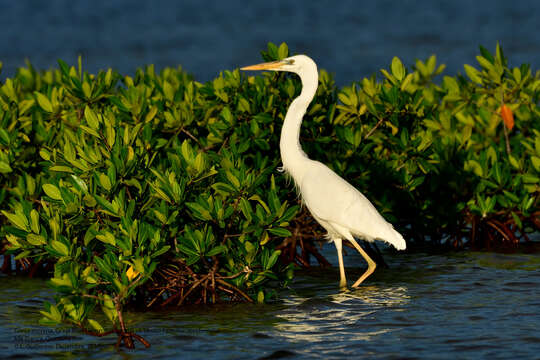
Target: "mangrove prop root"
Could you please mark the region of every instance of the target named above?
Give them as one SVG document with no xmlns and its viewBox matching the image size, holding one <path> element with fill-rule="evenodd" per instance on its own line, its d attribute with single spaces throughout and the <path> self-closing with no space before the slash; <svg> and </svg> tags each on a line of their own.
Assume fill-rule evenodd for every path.
<svg viewBox="0 0 540 360">
<path fill-rule="evenodd" d="M 151 345 L 148 341 L 141 336 L 135 333 L 127 331 L 120 330 L 115 328 L 115 329 L 103 332 L 92 331 L 86 328 L 81 325 L 78 325 L 82 332 L 88 335 L 99 337 L 107 336 L 113 334 L 117 334 L 117 338 L 116 345 L 117 348 L 123 344 L 126 348 L 132 349 L 136 346 L 134 346 L 133 337 L 145 346 L 145 348 L 149 348 Z"/>
<path fill-rule="evenodd" d="M 518 246 L 521 239 L 529 243 L 530 239 L 524 229 L 528 227 L 536 231 L 540 231 L 540 212 L 536 212 L 530 215 L 526 216 L 519 212 L 514 213 L 522 224 L 520 228 L 515 219 L 507 214 L 500 212 L 484 218 L 477 215 L 467 214 L 467 221 L 470 225 L 469 236 L 469 245 L 474 248 L 483 248 L 490 249 L 499 246 Z M 454 235 L 459 238 L 459 234 Z"/>
<path fill-rule="evenodd" d="M 177 259 L 173 259 L 166 265 L 162 268 L 156 270 L 154 280 L 146 289 L 149 301 L 145 302 L 147 308 L 155 306 L 164 307 L 174 304 L 180 306 L 187 303 L 196 304 L 202 304 L 215 303 L 226 297 L 231 301 L 242 301 L 253 302 L 250 296 L 245 293 L 240 289 L 227 281 L 250 272 L 252 270 L 246 269 L 230 276 L 224 276 L 218 273 L 218 259 L 214 256 L 211 262 L 207 262 L 210 269 L 207 274 L 196 274 L 184 261 Z"/>
<path fill-rule="evenodd" d="M 315 239 L 322 238 L 324 234 L 321 227 L 314 220 L 305 209 L 296 218 L 292 223 L 291 230 L 292 236 L 283 240 L 283 242 L 275 248 L 282 251 L 280 258 L 282 262 L 286 264 L 294 262 L 301 267 L 310 267 L 310 257 L 313 256 L 322 267 L 332 266 L 320 253 L 314 244 Z M 297 248 L 301 248 L 299 254 Z"/>
<path fill-rule="evenodd" d="M 20 275 L 27 275 L 31 278 L 37 275 L 37 276 L 42 277 L 46 275 L 51 273 L 54 267 L 54 262 L 45 260 L 43 259 L 36 262 L 31 258 L 25 258 L 17 259 L 12 264 L 12 255 L 1 252 L 6 250 L 5 248 L 2 250 L 0 250 L 0 260 L 2 264 L 0 268 L 0 272 L 8 275 L 14 273 Z"/>
</svg>

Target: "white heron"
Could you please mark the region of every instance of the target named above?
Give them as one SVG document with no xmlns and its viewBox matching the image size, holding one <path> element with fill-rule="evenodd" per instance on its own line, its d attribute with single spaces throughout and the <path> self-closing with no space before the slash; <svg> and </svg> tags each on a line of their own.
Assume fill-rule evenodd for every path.
<svg viewBox="0 0 540 360">
<path fill-rule="evenodd" d="M 342 252 L 342 243 L 343 239 L 349 240 L 367 262 L 368 268 L 360 278 L 354 283 L 353 288 L 359 285 L 376 269 L 376 264 L 356 241 L 355 236 L 370 242 L 381 240 L 393 245 L 396 249 L 401 250 L 406 249 L 406 243 L 403 237 L 379 213 L 369 200 L 354 187 L 321 162 L 309 159 L 302 149 L 299 140 L 301 123 L 304 115 L 316 92 L 318 85 L 318 73 L 316 63 L 306 55 L 297 55 L 280 60 L 244 67 L 240 70 L 261 70 L 284 71 L 296 73 L 300 77 L 302 84 L 301 94 L 293 100 L 287 112 L 281 132 L 280 143 L 280 151 L 284 170 L 291 176 L 300 192 L 302 200 L 313 216 L 324 229 L 328 232 L 327 236 L 335 245 L 337 249 L 340 273 L 340 287 L 346 287 L 346 280 Z"/>
</svg>

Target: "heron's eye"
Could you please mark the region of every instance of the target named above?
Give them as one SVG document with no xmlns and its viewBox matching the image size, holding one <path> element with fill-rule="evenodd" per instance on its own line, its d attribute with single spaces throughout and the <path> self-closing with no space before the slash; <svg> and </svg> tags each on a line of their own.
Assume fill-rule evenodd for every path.
<svg viewBox="0 0 540 360">
<path fill-rule="evenodd" d="M 288 65 L 290 65 L 294 64 L 295 60 L 294 62 L 294 59 L 288 59 L 287 62 Z"/>
</svg>

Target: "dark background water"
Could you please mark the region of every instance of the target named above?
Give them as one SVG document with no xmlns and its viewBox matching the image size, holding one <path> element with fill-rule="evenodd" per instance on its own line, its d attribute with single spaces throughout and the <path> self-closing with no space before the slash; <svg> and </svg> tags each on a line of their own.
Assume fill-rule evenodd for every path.
<svg viewBox="0 0 540 360">
<path fill-rule="evenodd" d="M 186 1 L 165 0 L 155 1 L 120 0 L 110 1 L 37 0 L 17 1 L 0 0 L 0 61 L 5 62 L 1 78 L 12 76 L 27 57 L 39 70 L 55 66 L 58 57 L 74 65 L 78 54 L 82 55 L 85 68 L 94 73 L 101 69 L 112 67 L 125 74 L 133 74 L 136 68 L 152 62 L 158 68 L 181 65 L 200 81 L 207 81 L 218 75 L 221 70 L 230 69 L 260 61 L 260 51 L 266 48 L 267 42 L 287 42 L 294 53 L 306 53 L 315 59 L 319 66 L 335 74 L 338 85 L 344 85 L 370 75 L 389 65 L 393 56 L 399 56 L 408 66 L 435 53 L 448 66 L 447 73 L 453 75 L 462 70 L 464 63 L 474 64 L 480 43 L 492 51 L 499 40 L 514 66 L 529 62 L 535 71 L 540 63 L 539 0 L 508 1 L 504 0 L 475 1 L 465 0 L 442 1 L 390 0 L 367 1 L 347 0 L 334 1 L 284 0 L 262 1 Z"/>
</svg>

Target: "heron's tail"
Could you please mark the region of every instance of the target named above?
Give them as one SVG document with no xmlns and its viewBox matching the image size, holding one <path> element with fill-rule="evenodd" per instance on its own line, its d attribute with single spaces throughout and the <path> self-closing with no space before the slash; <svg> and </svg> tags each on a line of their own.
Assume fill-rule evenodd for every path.
<svg viewBox="0 0 540 360">
<path fill-rule="evenodd" d="M 405 240 L 402 235 L 398 232 L 396 230 L 392 229 L 393 233 L 393 237 L 387 241 L 394 246 L 397 250 L 405 250 L 406 248 L 406 244 Z"/>
</svg>

